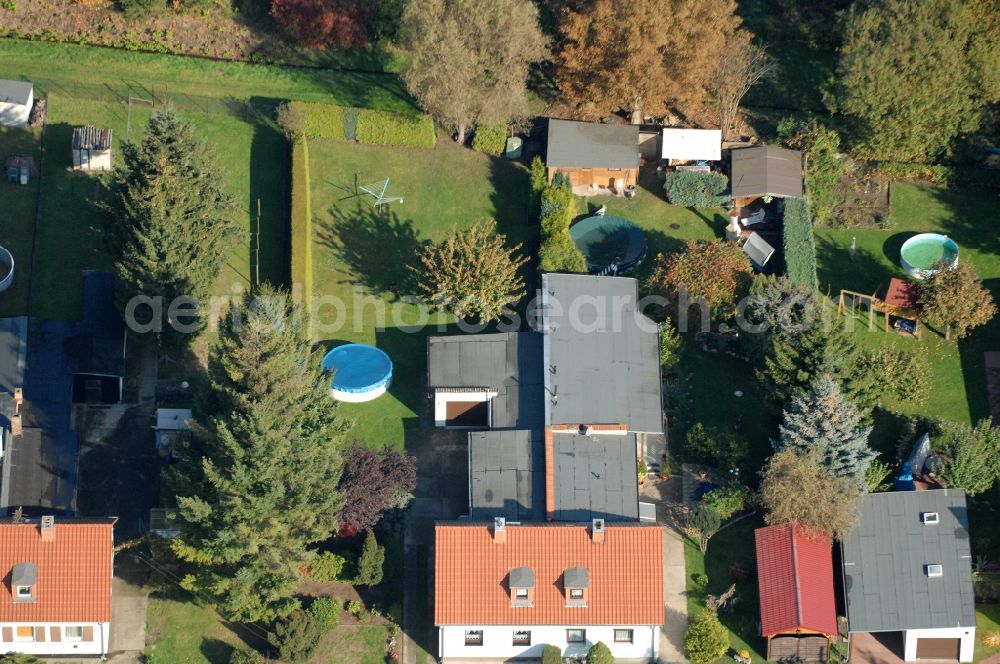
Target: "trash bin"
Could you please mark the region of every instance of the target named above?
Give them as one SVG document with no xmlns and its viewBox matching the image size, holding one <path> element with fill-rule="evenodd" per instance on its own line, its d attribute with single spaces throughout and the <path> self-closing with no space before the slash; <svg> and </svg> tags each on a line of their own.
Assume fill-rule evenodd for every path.
<svg viewBox="0 0 1000 664">
<path fill-rule="evenodd" d="M 520 137 L 509 137 L 506 142 L 505 151 L 505 158 L 513 160 L 518 159 L 522 156 L 523 142 Z"/>
</svg>

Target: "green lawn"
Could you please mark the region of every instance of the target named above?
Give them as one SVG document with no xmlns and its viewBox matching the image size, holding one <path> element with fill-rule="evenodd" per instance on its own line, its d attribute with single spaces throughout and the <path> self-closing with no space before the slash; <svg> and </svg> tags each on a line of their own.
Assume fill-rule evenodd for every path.
<svg viewBox="0 0 1000 664">
<path fill-rule="evenodd" d="M 80 96 L 77 92 L 85 92 L 100 99 L 102 95 L 118 96 L 131 87 L 134 95 L 142 97 L 180 95 L 200 96 L 207 100 L 296 99 L 393 110 L 406 110 L 413 108 L 396 75 L 334 70 L 322 68 L 304 69 L 217 61 L 188 57 L 139 53 L 96 47 L 0 39 L 0 72 L 6 77 L 32 81 L 45 90 Z"/>
<path fill-rule="evenodd" d="M 952 237 L 960 246 L 960 260 L 972 262 L 996 300 L 1000 301 L 1000 240 L 992 227 L 996 198 L 995 194 L 953 191 L 907 184 L 893 184 L 891 191 L 893 229 L 887 231 L 818 229 L 816 235 L 820 289 L 835 298 L 841 288 L 870 293 L 886 286 L 890 278 L 907 276 L 898 265 L 899 249 L 905 239 L 919 232 L 936 231 Z M 868 332 L 864 325 L 856 325 L 858 339 L 865 345 L 892 344 L 924 354 L 931 360 L 933 374 L 931 393 L 925 404 L 894 407 L 903 414 L 916 413 L 962 422 L 973 422 L 989 415 L 983 353 L 997 348 L 1000 343 L 1000 317 L 959 342 L 947 342 L 932 330 L 926 330 L 920 342 L 882 331 Z M 853 237 L 857 239 L 857 249 L 852 260 L 849 249 Z"/>
<path fill-rule="evenodd" d="M 327 664 L 383 664 L 386 660 L 386 647 L 387 631 L 385 626 L 341 626 L 336 628 L 325 638 L 320 647 L 320 653 L 327 653 L 313 658 L 314 663 L 323 662 Z"/>
<path fill-rule="evenodd" d="M 695 617 L 705 609 L 706 594 L 718 596 L 725 592 L 732 583 L 736 582 L 736 604 L 720 612 L 720 620 L 730 631 L 730 645 L 736 651 L 747 649 L 755 662 L 762 662 L 766 659 L 761 653 L 765 645 L 763 639 L 758 636 L 759 614 L 753 543 L 753 530 L 763 525 L 759 516 L 751 516 L 721 531 L 711 539 L 706 555 L 702 555 L 696 542 L 688 538 L 684 539 L 689 621 L 693 621 Z M 694 581 L 695 575 L 705 573 L 709 580 L 707 587 L 700 587 Z M 718 658 L 717 663 L 733 661 L 728 655 Z"/>
<path fill-rule="evenodd" d="M 263 638 L 262 628 L 236 625 L 240 632 L 236 633 L 223 622 L 213 608 L 195 601 L 184 595 L 154 593 L 150 597 L 147 613 L 147 640 L 146 657 L 149 664 L 173 664 L 181 662 L 188 664 L 226 664 L 233 650 L 245 646 L 245 639 Z M 258 647 L 261 641 L 254 641 Z"/>
<path fill-rule="evenodd" d="M 367 404 L 343 404 L 343 412 L 357 420 L 352 435 L 370 445 L 402 445 L 403 429 L 417 423 L 426 371 L 426 335 L 455 332 L 452 317 L 431 315 L 425 307 L 409 298 L 417 292 L 413 270 L 419 250 L 427 243 L 441 240 L 452 226 L 462 227 L 492 217 L 511 243 L 525 243 L 527 253 L 532 254 L 537 243 L 536 224 L 528 219 L 528 171 L 521 165 L 479 154 L 444 139 L 433 149 L 404 149 L 309 140 L 313 221 L 314 298 L 314 338 L 327 345 L 348 342 L 373 343 L 387 351 L 394 361 L 394 378 L 389 394 Z M 404 203 L 393 203 L 384 215 L 374 212 L 367 197 L 357 196 L 355 184 L 362 185 L 391 178 L 390 194 L 404 197 Z M 433 325 L 414 332 L 406 328 L 429 320 Z"/>
<path fill-rule="evenodd" d="M 995 604 L 991 605 L 978 605 L 976 619 L 976 642 L 973 661 L 982 662 L 987 658 L 1000 652 L 1000 646 L 986 646 L 982 640 L 989 634 L 1000 634 L 1000 605 Z"/>
<path fill-rule="evenodd" d="M 0 316 L 24 315 L 27 309 L 36 204 L 40 179 L 32 177 L 26 186 L 7 183 L 7 173 L 3 172 L 0 182 L 0 221 L 3 225 L 2 245 L 12 254 L 15 264 L 14 280 L 9 289 L 0 296 Z M 32 156 L 37 167 L 40 159 L 39 130 L 24 128 L 14 128 L 0 127 L 0 167 L 12 155 Z"/>
</svg>

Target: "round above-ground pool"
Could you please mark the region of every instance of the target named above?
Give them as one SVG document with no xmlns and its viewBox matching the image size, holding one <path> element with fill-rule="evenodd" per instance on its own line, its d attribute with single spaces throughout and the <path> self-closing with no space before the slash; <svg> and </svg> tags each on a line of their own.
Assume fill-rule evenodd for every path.
<svg viewBox="0 0 1000 664">
<path fill-rule="evenodd" d="M 587 261 L 589 272 L 603 274 L 624 272 L 636 266 L 644 257 L 646 250 L 646 242 L 645 233 L 631 222 L 621 217 L 595 215 L 579 221 L 570 228 L 570 236 Z"/>
<path fill-rule="evenodd" d="M 363 402 L 372 400 L 385 393 L 391 381 L 393 365 L 391 360 L 385 352 L 373 346 L 364 344 L 345 344 L 330 350 L 323 359 L 322 368 L 324 372 L 333 372 L 330 388 L 330 395 L 335 399 L 347 402 Z"/>
<path fill-rule="evenodd" d="M 7 290 L 10 286 L 14 277 L 14 260 L 12 254 L 5 248 L 0 245 L 0 292 Z"/>
<path fill-rule="evenodd" d="M 900 252 L 900 264 L 911 276 L 917 279 L 922 279 L 930 277 L 938 271 L 942 263 L 953 268 L 958 262 L 959 247 L 953 240 L 944 235 L 935 233 L 922 233 L 910 238 L 903 243 Z"/>
</svg>

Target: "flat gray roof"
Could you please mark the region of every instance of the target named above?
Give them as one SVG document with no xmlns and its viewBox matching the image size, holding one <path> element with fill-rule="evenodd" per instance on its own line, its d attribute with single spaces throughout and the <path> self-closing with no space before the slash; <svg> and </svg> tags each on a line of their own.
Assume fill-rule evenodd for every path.
<svg viewBox="0 0 1000 664">
<path fill-rule="evenodd" d="M 560 521 L 586 522 L 598 517 L 609 521 L 638 520 L 638 493 L 636 447 L 636 438 L 634 434 L 621 435 L 595 434 L 588 436 L 577 433 L 553 433 L 555 505 L 554 519 Z"/>
<path fill-rule="evenodd" d="M 501 333 L 429 337 L 428 342 L 429 388 L 485 387 L 495 391 L 499 394 L 491 400 L 492 428 L 543 429 L 542 336 L 534 332 Z"/>
<path fill-rule="evenodd" d="M 559 274 L 545 274 L 542 278 L 541 298 L 544 314 L 541 324 L 547 327 L 544 344 L 546 424 L 625 424 L 631 432 L 663 433 L 658 336 L 656 324 L 637 311 L 638 293 L 636 280 L 630 278 Z"/>
<path fill-rule="evenodd" d="M 965 492 L 960 490 L 929 490 L 869 494 L 864 498 L 859 524 L 842 544 L 842 553 L 849 632 L 870 632 L 976 626 L 968 522 Z M 939 564 L 944 568 L 942 577 L 932 578 L 925 573 L 927 564 Z M 939 523 L 932 525 L 922 523 L 922 513 L 938 513 Z"/>
<path fill-rule="evenodd" d="M 32 93 L 33 87 L 30 82 L 7 80 L 0 80 L 0 102 L 7 103 L 17 104 L 22 106 L 27 105 Z"/>
<path fill-rule="evenodd" d="M 472 519 L 485 520 L 497 517 L 503 517 L 510 521 L 531 521 L 543 519 L 545 515 L 544 456 L 544 439 L 541 431 L 517 430 L 492 430 L 469 433 L 469 451 L 470 510 Z"/>
<path fill-rule="evenodd" d="M 638 125 L 605 124 L 550 119 L 548 125 L 548 137 L 546 157 L 546 165 L 550 168 L 638 168 L 638 141 L 639 129 Z"/>
<path fill-rule="evenodd" d="M 802 154 L 797 151 L 768 146 L 745 148 L 731 150 L 731 192 L 734 197 L 765 195 L 790 198 L 802 198 L 803 192 Z"/>
</svg>

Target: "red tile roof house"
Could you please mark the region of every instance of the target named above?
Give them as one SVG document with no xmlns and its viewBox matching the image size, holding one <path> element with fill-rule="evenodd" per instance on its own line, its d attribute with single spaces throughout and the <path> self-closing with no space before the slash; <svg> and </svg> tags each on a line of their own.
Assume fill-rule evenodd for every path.
<svg viewBox="0 0 1000 664">
<path fill-rule="evenodd" d="M 0 522 L 0 573 L 4 574 L 0 595 L 0 653 L 21 652 L 36 655 L 82 655 L 101 656 L 107 654 L 110 635 L 114 518 L 90 519 L 56 518 L 47 516 L 18 523 Z"/>
<path fill-rule="evenodd" d="M 838 635 L 833 576 L 832 543 L 824 536 L 811 536 L 799 525 L 781 524 L 757 529 L 755 537 L 762 635 L 767 641 L 767 660 L 772 661 L 799 658 L 804 661 L 827 661 L 831 640 Z"/>
<path fill-rule="evenodd" d="M 663 531 L 659 526 L 602 522 L 599 518 L 590 524 L 551 523 L 513 524 L 498 516 L 492 524 L 461 522 L 440 522 L 436 525 L 435 564 L 435 623 L 438 627 L 438 654 L 442 662 L 503 662 L 515 658 L 540 658 L 545 643 L 559 647 L 565 657 L 581 657 L 599 640 L 607 645 L 619 664 L 657 659 L 660 627 L 664 621 L 663 582 Z"/>
</svg>

